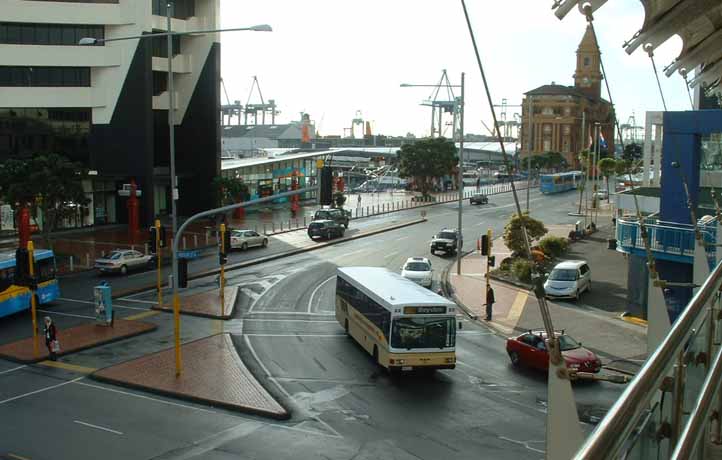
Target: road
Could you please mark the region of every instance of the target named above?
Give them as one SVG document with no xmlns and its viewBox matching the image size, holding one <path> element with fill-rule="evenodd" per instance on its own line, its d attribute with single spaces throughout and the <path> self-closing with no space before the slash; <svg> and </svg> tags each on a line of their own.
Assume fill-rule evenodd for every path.
<svg viewBox="0 0 722 460">
<path fill-rule="evenodd" d="M 172 340 L 171 315 L 157 314 L 144 319 L 159 324 L 157 332 L 75 354 L 61 360 L 66 367 L 26 366 L 0 361 L 0 455 L 6 452 L 29 459 L 258 459 L 489 458 L 497 459 L 544 458 L 546 382 L 543 374 L 511 368 L 504 350 L 504 339 L 482 326 L 466 320 L 457 340 L 458 367 L 452 370 L 393 379 L 377 368 L 370 356 L 345 335 L 333 316 L 334 273 L 337 266 L 374 265 L 397 271 L 409 256 L 429 256 L 435 269 L 435 288 L 444 267 L 453 262 L 453 258 L 429 255 L 428 240 L 439 228 L 456 226 L 457 214 L 454 204 L 429 206 L 426 223 L 334 245 L 229 273 L 229 283 L 241 286 L 235 318 L 226 322 L 188 317 L 182 319 L 183 341 L 223 331 L 232 333 L 240 354 L 265 386 L 293 410 L 290 421 L 276 422 L 97 383 L 84 377 L 84 372 L 168 347 Z M 476 207 L 464 206 L 464 233 L 467 246 L 490 227 L 497 236 L 514 210 L 510 194 L 493 197 L 489 206 Z M 590 431 L 598 418 L 624 388 L 606 383 L 578 383 L 573 386 L 585 430 Z M 573 206 L 574 194 L 543 196 L 534 191 L 531 204 L 533 215 L 549 223 L 566 223 L 575 220 L 566 214 Z M 90 312 L 89 295 L 79 280 L 75 291 L 67 290 L 64 279 L 64 296 L 76 295 L 50 308 L 65 325 Z M 151 291 L 116 300 L 120 317 L 144 313 L 156 295 Z M 0 327 L 1 341 L 27 327 L 27 318 L 23 314 Z M 382 217 L 390 221 L 418 216 L 418 209 Z M 190 282 L 193 289 L 201 289 L 214 283 L 210 278 Z M 269 252 L 279 243 L 272 239 Z"/>
</svg>

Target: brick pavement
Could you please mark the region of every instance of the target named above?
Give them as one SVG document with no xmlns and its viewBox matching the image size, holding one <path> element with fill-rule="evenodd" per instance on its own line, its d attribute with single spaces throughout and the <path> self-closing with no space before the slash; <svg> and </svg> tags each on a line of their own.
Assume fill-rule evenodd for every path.
<svg viewBox="0 0 722 460">
<path fill-rule="evenodd" d="M 151 354 L 97 371 L 90 376 L 95 379 L 151 392 L 240 411 L 253 413 L 279 419 L 286 419 L 290 417 L 289 412 L 275 400 L 255 378 L 237 354 L 229 334 L 219 334 L 184 344 L 181 347 L 183 370 L 179 377 L 175 377 L 175 356 L 173 348 Z"/>
<path fill-rule="evenodd" d="M 180 313 L 195 316 L 217 319 L 229 319 L 233 316 L 238 290 L 238 286 L 225 286 L 224 307 L 223 315 L 221 312 L 220 299 L 220 289 L 218 288 L 206 292 L 195 293 L 180 297 Z M 161 307 L 154 305 L 151 309 L 169 312 L 173 312 L 173 305 L 172 304 L 165 304 Z M 164 299 L 172 300 L 172 296 L 168 296 Z"/>
<path fill-rule="evenodd" d="M 88 323 L 65 329 L 58 329 L 57 336 L 61 349 L 57 356 L 62 356 L 86 349 L 142 334 L 157 329 L 157 325 L 145 322 L 116 319 L 111 327 Z M 45 360 L 49 358 L 43 335 L 39 334 L 36 346 L 32 337 L 0 346 L 0 357 L 22 363 L 33 363 Z"/>
</svg>

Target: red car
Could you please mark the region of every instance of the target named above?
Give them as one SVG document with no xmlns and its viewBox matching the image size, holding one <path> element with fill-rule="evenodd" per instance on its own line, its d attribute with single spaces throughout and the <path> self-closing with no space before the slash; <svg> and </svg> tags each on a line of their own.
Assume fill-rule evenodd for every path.
<svg viewBox="0 0 722 460">
<path fill-rule="evenodd" d="M 529 331 L 516 337 L 507 338 L 506 349 L 514 366 L 523 365 L 542 370 L 547 370 L 549 365 L 549 358 L 545 341 L 546 331 Z M 560 342 L 563 357 L 568 368 L 582 372 L 598 373 L 601 369 L 601 361 L 594 353 L 585 348 L 578 342 L 562 331 L 556 334 Z"/>
</svg>

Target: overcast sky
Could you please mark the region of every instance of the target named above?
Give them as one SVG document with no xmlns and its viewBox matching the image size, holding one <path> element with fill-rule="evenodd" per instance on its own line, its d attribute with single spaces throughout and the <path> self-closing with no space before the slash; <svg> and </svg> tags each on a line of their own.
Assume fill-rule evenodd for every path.
<svg viewBox="0 0 722 460">
<path fill-rule="evenodd" d="M 274 32 L 234 32 L 222 34 L 222 75 L 231 100 L 247 102 L 253 77 L 257 75 L 265 99 L 275 99 L 280 111 L 277 123 L 299 119 L 301 111 L 309 112 L 321 135 L 342 135 L 359 109 L 376 134 L 401 135 L 411 132 L 418 136 L 429 135 L 430 108 L 418 105 L 431 94 L 432 88 L 400 88 L 399 83 L 436 84 L 445 68 L 454 84 L 460 82 L 460 72 L 466 72 L 466 105 L 465 132 L 487 134 L 481 120 L 491 127 L 491 116 L 460 2 L 456 0 L 366 0 L 362 2 L 343 0 L 273 0 L 255 1 L 221 0 L 221 25 L 225 28 L 268 23 Z M 576 59 L 575 53 L 585 29 L 585 19 L 575 10 L 560 22 L 550 8 L 552 0 L 468 0 L 467 5 L 494 101 L 499 104 L 504 97 L 511 104 L 520 104 L 524 92 L 553 81 L 559 84 L 572 85 Z M 644 111 L 663 109 L 649 57 L 641 49 L 628 56 L 622 46 L 642 25 L 645 16 L 639 0 L 617 0 L 606 4 L 595 14 L 595 24 L 617 114 L 624 124 L 634 111 L 638 125 L 644 125 Z M 690 110 L 690 105 L 683 79 L 676 74 L 669 78 L 661 74 L 660 79 L 669 110 Z M 674 36 L 656 51 L 655 58 L 659 72 L 681 51 L 681 40 Z M 507 119 L 520 109 L 510 106 Z M 260 100 L 255 93 L 250 102 L 259 104 Z"/>
</svg>

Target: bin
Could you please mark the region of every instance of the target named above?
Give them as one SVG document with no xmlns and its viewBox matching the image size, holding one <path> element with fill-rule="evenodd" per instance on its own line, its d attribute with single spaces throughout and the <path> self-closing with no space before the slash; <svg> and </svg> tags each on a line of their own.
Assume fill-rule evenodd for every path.
<svg viewBox="0 0 722 460">
<path fill-rule="evenodd" d="M 113 318 L 112 295 L 112 288 L 106 283 L 94 287 L 94 299 L 96 323 L 105 326 L 112 326 Z"/>
</svg>

